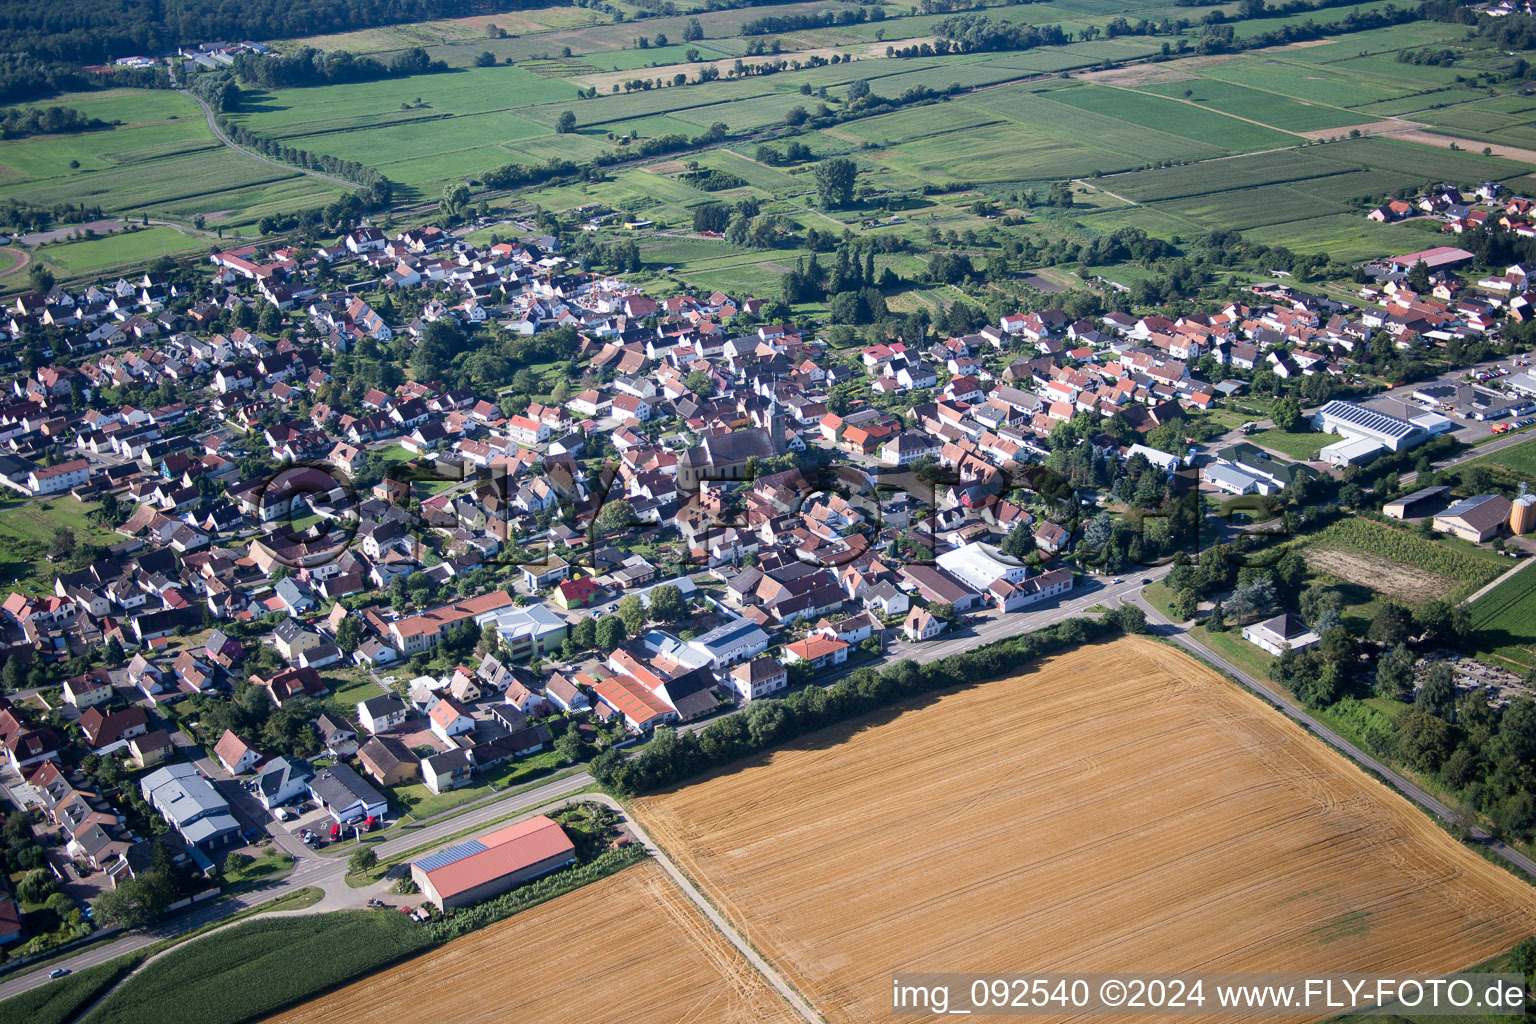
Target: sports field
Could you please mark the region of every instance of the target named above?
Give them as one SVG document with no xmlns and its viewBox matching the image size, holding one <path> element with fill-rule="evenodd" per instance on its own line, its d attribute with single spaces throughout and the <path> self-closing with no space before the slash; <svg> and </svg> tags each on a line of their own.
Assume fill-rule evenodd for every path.
<svg viewBox="0 0 1536 1024">
<path fill-rule="evenodd" d="M 1183 654 L 1147 638 L 1129 638 L 1048 659 L 1035 672 L 942 695 L 914 707 L 836 727 L 673 792 L 638 800 L 634 808 L 658 842 L 700 883 L 707 894 L 832 1022 L 888 1020 L 891 972 L 920 971 L 1296 970 L 1429 972 L 1465 967 L 1501 952 L 1536 929 L 1536 891 L 1455 843 L 1426 816 L 1275 712 Z"/>
<path fill-rule="evenodd" d="M 404 1007 L 437 1008 L 457 1024 L 504 1024 L 508 1021 L 576 1021 L 626 1024 L 789 1024 L 800 1019 L 653 863 L 641 863 L 269 1019 L 276 1024 L 321 1024 L 343 1018 L 353 1024 L 396 1024 Z"/>
</svg>

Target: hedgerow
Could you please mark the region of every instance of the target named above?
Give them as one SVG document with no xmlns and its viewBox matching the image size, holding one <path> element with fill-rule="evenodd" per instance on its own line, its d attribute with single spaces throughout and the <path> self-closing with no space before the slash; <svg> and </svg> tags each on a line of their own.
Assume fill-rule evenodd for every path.
<svg viewBox="0 0 1536 1024">
<path fill-rule="evenodd" d="M 924 665 L 905 659 L 880 671 L 861 667 L 829 687 L 808 686 L 785 697 L 754 700 L 745 710 L 720 718 L 695 734 L 660 728 L 650 744 L 635 756 L 625 756 L 614 748 L 599 755 L 590 766 L 596 781 L 619 794 L 632 795 L 671 785 L 697 774 L 759 752 L 809 732 L 880 709 L 908 697 L 1012 674 L 1045 656 L 1071 646 L 1145 630 L 1144 615 L 1132 605 L 1096 618 L 1069 618 L 1049 628 L 1017 636 Z"/>
</svg>

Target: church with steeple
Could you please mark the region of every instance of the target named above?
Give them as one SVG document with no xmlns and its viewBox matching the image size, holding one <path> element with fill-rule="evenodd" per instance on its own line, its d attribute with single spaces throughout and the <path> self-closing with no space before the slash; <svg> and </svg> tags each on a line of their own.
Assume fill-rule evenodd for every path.
<svg viewBox="0 0 1536 1024">
<path fill-rule="evenodd" d="M 707 434 L 681 457 L 678 464 L 678 486 L 684 493 L 697 491 L 702 480 L 745 480 L 745 469 L 749 458 L 768 459 L 785 453 L 788 449 L 785 432 L 784 413 L 775 395 L 770 394 L 767 406 L 760 414 L 762 423 L 753 427 L 724 433 Z"/>
</svg>

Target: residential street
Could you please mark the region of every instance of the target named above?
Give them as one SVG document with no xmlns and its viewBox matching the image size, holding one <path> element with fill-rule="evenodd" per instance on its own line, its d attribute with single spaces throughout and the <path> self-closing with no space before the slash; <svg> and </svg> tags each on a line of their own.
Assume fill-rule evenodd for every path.
<svg viewBox="0 0 1536 1024">
<path fill-rule="evenodd" d="M 1256 679 L 1201 645 L 1157 611 L 1143 596 L 1144 581 L 1161 580 L 1171 569 L 1169 565 L 1125 575 L 1119 583 L 1084 576 L 1069 599 L 1034 610 L 1010 614 L 986 613 L 952 636 L 920 644 L 898 641 L 887 646 L 886 663 L 907 657 L 924 664 L 1012 636 L 1037 630 L 1082 613 L 1094 604 L 1112 608 L 1131 600 L 1144 610 L 1155 631 L 1219 667 L 1345 755 L 1445 822 L 1456 819 L 1449 807 L 1313 719 L 1305 709 L 1263 680 Z M 246 802 L 252 799 L 226 777 L 221 767 L 206 757 L 198 762 L 234 799 L 244 818 L 263 825 L 281 846 L 296 857 L 296 865 L 288 875 L 261 888 L 223 898 L 159 925 L 92 946 L 78 955 L 48 964 L 77 971 L 229 916 L 306 886 L 320 887 L 327 895 L 311 912 L 363 906 L 371 895 L 388 898 L 389 881 L 356 890 L 345 885 L 346 861 L 355 846 L 332 855 L 318 854 L 300 845 L 278 822 L 257 819 Z M 489 799 L 431 822 L 403 826 L 373 846 L 381 859 L 449 841 L 486 824 L 561 800 L 592 783 L 587 771 L 579 771 L 520 793 Z M 1536 876 L 1536 861 L 1494 840 L 1479 828 L 1473 836 L 1507 862 Z M 40 968 L 0 982 L 0 999 L 45 983 L 47 970 Z M 817 685 L 829 685 L 845 672 L 819 677 Z M 678 881 L 695 903 L 702 899 L 686 882 Z M 700 729 L 708 722 L 698 722 L 684 728 Z"/>
</svg>

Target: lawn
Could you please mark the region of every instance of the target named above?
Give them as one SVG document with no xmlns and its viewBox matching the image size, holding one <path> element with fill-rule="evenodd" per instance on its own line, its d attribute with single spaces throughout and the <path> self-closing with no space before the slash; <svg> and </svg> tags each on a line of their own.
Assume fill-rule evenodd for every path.
<svg viewBox="0 0 1536 1024">
<path fill-rule="evenodd" d="M 324 701 L 327 711 L 345 720 L 353 720 L 357 714 L 356 705 L 360 702 L 384 695 L 384 690 L 371 680 L 363 670 L 357 669 L 344 674 L 328 671 L 324 673 L 325 681 L 333 688 Z"/>
<path fill-rule="evenodd" d="M 393 801 L 408 812 L 413 819 L 419 821 L 462 806 L 562 766 L 560 756 L 551 749 L 525 758 L 505 762 L 478 776 L 476 784 L 434 795 L 421 783 L 395 786 L 390 790 Z"/>
<path fill-rule="evenodd" d="M 172 227 L 154 226 L 105 235 L 92 239 L 54 244 L 40 248 L 35 252 L 47 263 L 52 264 L 67 274 L 76 275 L 117 267 L 138 266 L 160 255 L 175 255 L 211 246 L 208 241 L 192 237 Z"/>
<path fill-rule="evenodd" d="M 56 531 L 63 529 L 73 534 L 77 543 L 114 543 L 122 539 L 89 517 L 89 513 L 99 508 L 96 503 L 82 504 L 66 496 L 41 501 L 25 500 L 0 502 L 0 583 L 35 594 L 51 593 L 53 576 L 63 568 L 48 562 L 46 556 Z"/>
<path fill-rule="evenodd" d="M 1269 681 L 1269 668 L 1274 660 L 1272 656 L 1242 638 L 1240 625 L 1231 622 L 1225 631 L 1212 631 L 1203 626 L 1193 626 L 1188 630 L 1190 637 L 1201 643 L 1253 677 L 1263 682 Z"/>
<path fill-rule="evenodd" d="M 260 856 L 252 858 L 250 862 L 232 871 L 226 871 L 224 877 L 226 884 L 235 885 L 265 880 L 269 881 L 287 873 L 292 867 L 294 862 L 292 856 L 275 847 L 269 847 Z"/>
<path fill-rule="evenodd" d="M 1341 435 L 1312 432 L 1290 432 L 1272 428 L 1252 434 L 1247 440 L 1258 446 L 1280 452 L 1297 461 L 1308 461 L 1315 458 L 1319 449 L 1324 446 L 1342 440 Z"/>
<path fill-rule="evenodd" d="M 1529 668 L 1533 662 L 1533 649 L 1536 645 L 1536 571 L 1528 567 L 1489 592 L 1471 606 L 1475 639 L 1471 643 L 1477 656 L 1500 660 L 1521 668 Z"/>
</svg>

